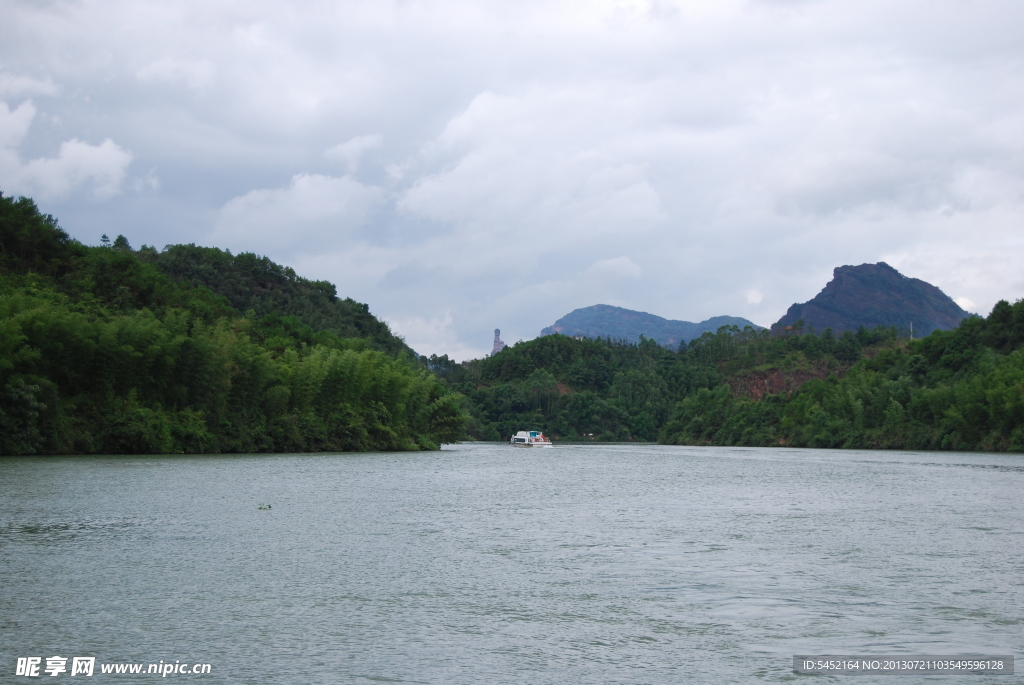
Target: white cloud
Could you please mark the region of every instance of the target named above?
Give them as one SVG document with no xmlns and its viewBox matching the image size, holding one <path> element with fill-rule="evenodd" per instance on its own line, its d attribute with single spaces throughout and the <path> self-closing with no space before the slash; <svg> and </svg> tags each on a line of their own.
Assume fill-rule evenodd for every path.
<svg viewBox="0 0 1024 685">
<path fill-rule="evenodd" d="M 384 137 L 379 134 L 356 136 L 343 143 L 328 149 L 324 153 L 324 157 L 328 159 L 343 162 L 351 173 L 355 172 L 362 157 L 367 152 L 381 146 Z"/>
<path fill-rule="evenodd" d="M 6 102 L 0 102 L 0 149 L 12 149 L 18 146 L 28 131 L 36 114 L 36 110 L 31 100 L 26 100 L 12 111 Z"/>
<path fill-rule="evenodd" d="M 212 86 L 214 82 L 214 69 L 212 64 L 206 60 L 195 61 L 174 59 L 169 57 L 164 57 L 148 64 L 136 70 L 136 77 L 142 82 L 181 82 L 193 89 L 200 89 Z"/>
<path fill-rule="evenodd" d="M 976 312 L 977 305 L 971 300 L 965 297 L 959 297 L 954 300 L 960 307 L 966 311 L 972 312 Z"/>
<path fill-rule="evenodd" d="M 26 163 L 22 162 L 17 150 L 27 133 L 37 112 L 31 101 L 25 101 L 12 112 L 6 103 L 0 102 L 0 182 L 6 191 L 12 194 L 34 195 L 43 200 L 62 198 L 77 188 L 88 187 L 96 199 L 107 199 L 119 194 L 126 170 L 133 157 L 130 151 L 125 150 L 108 138 L 99 145 L 94 145 L 75 139 L 63 142 L 56 157 L 34 159 Z"/>
<path fill-rule="evenodd" d="M 327 278 L 405 331 L 422 353 L 487 350 L 495 326 L 510 340 L 527 339 L 573 308 L 604 302 L 691 321 L 728 313 L 769 325 L 793 303 L 814 297 L 838 265 L 884 261 L 989 310 L 996 300 L 1024 297 L 1024 238 L 1024 46 L 1019 37 L 1024 5 L 1008 0 L 955 3 L 814 0 L 634 1 L 525 0 L 506 4 L 448 1 L 288 3 L 278 0 L 138 3 L 85 1 L 70 3 L 8 3 L 0 30 L 0 95 L 13 104 L 0 110 L 0 185 L 46 196 L 69 232 L 127 234 L 134 243 L 165 244 L 204 235 L 211 245 L 263 252 L 316 278 Z M 141 191 L 113 196 L 101 219 L 80 189 L 108 195 L 125 183 Z M 161 177 L 121 178 L 129 160 Z"/>
<path fill-rule="evenodd" d="M 489 347 L 463 343 L 453 327 L 453 317 L 451 311 L 446 310 L 441 315 L 434 317 L 414 316 L 388 320 L 389 327 L 397 334 L 403 337 L 408 345 L 421 354 L 448 354 L 452 359 L 459 360 L 479 358 L 491 352 Z"/>
<path fill-rule="evenodd" d="M 909 106 L 887 111 L 826 116 L 800 143 L 798 148 L 780 157 L 776 166 L 775 186 L 778 210 L 786 214 L 797 212 L 820 216 L 866 211 L 876 215 L 897 211 L 966 210 L 971 206 L 974 188 L 968 179 L 979 165 L 994 171 L 1010 160 L 1006 150 L 998 150 L 982 131 L 975 130 L 976 124 L 941 108 L 939 114 Z"/>
<path fill-rule="evenodd" d="M 600 260 L 587 269 L 587 275 L 601 280 L 629 278 L 634 280 L 640 278 L 642 271 L 641 267 L 628 257 L 621 256 L 616 258 Z"/>
<path fill-rule="evenodd" d="M 99 199 L 109 198 L 121 192 L 121 185 L 127 167 L 132 160 L 132 153 L 125 150 L 108 138 L 99 145 L 93 145 L 74 139 L 62 143 L 57 157 L 31 160 L 21 170 L 21 182 L 43 198 L 60 197 L 80 186 L 92 186 L 93 195 Z"/>
<path fill-rule="evenodd" d="M 158 191 L 162 185 L 160 179 L 156 174 L 156 169 L 151 169 L 144 177 L 137 177 L 132 180 L 132 188 L 136 193 L 140 193 L 148 191 Z"/>
<path fill-rule="evenodd" d="M 587 115 L 602 104 L 605 94 L 602 89 L 565 90 L 555 91 L 543 89 L 521 96 L 498 96 L 488 91 L 477 96 L 464 111 L 449 121 L 440 136 L 423 149 L 422 167 L 441 166 L 441 171 L 424 173 L 400 199 L 399 208 L 408 214 L 448 224 L 462 231 L 488 231 L 500 241 L 542 239 L 548 248 L 565 248 L 583 238 L 593 240 L 610 233 L 635 235 L 651 228 L 664 217 L 658 194 L 648 182 L 643 163 L 637 163 L 629 140 L 603 139 L 610 122 Z"/>
<path fill-rule="evenodd" d="M 353 239 L 370 214 L 382 201 L 384 193 L 380 188 L 361 184 L 349 176 L 335 177 L 312 174 L 297 174 L 286 188 L 252 190 L 247 194 L 232 199 L 224 205 L 210 239 L 215 244 L 227 246 L 240 251 L 260 251 L 291 256 L 329 251 L 343 241 Z"/>
<path fill-rule="evenodd" d="M 23 75 L 16 75 L 5 72 L 0 72 L 0 97 L 16 97 L 36 95 L 52 96 L 58 94 L 59 90 L 55 84 L 49 79 L 42 80 Z"/>
</svg>

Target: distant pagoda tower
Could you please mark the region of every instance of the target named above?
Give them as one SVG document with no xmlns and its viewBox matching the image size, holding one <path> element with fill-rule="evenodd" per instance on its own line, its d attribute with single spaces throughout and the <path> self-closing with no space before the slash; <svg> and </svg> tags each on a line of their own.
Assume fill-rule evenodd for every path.
<svg viewBox="0 0 1024 685">
<path fill-rule="evenodd" d="M 505 343 L 500 339 L 500 329 L 495 328 L 494 333 L 494 338 L 492 351 L 491 356 L 495 355 L 506 347 Z"/>
</svg>

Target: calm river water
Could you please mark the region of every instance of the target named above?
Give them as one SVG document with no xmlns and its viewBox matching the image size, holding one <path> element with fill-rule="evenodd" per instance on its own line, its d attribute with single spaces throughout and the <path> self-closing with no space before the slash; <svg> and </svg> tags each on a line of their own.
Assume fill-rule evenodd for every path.
<svg viewBox="0 0 1024 685">
<path fill-rule="evenodd" d="M 792 673 L 793 654 L 1024 654 L 1024 457 L 1018 455 L 593 445 L 534 450 L 479 443 L 447 447 L 440 453 L 0 459 L 0 682 L 77 682 L 67 673 L 35 679 L 14 676 L 17 657 L 96 656 L 95 683 L 154 682 L 155 675 L 101 675 L 98 664 L 120 662 L 210 663 L 209 675 L 169 675 L 166 682 L 239 683 L 739 683 L 807 680 Z M 856 685 L 963 680 L 946 677 L 859 676 Z M 1024 661 L 1013 676 L 971 676 L 969 682 L 1024 683 Z"/>
</svg>

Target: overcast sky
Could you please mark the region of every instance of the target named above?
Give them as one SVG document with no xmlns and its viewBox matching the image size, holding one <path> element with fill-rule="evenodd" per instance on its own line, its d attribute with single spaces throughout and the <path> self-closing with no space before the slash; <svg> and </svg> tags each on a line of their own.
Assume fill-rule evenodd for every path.
<svg viewBox="0 0 1024 685">
<path fill-rule="evenodd" d="M 693 322 L 725 313 L 770 326 L 792 303 L 813 298 L 839 265 L 881 261 L 936 285 L 971 311 L 987 314 L 996 301 L 1024 297 L 1024 3 L 1017 1 L 772 0 L 661 2 L 242 1 L 0 0 L 0 191 L 31 196 L 73 236 L 89 244 L 123 233 L 135 247 L 186 242 L 264 254 L 308 277 L 333 281 L 341 294 L 367 303 L 420 353 L 472 358 L 489 352 L 494 327 L 508 343 L 530 338 L 574 308 L 603 302 Z"/>
</svg>

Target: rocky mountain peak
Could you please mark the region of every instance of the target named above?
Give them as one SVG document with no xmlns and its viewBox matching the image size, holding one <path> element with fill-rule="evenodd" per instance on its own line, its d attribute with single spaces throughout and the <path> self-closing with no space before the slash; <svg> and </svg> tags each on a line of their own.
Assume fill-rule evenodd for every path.
<svg viewBox="0 0 1024 685">
<path fill-rule="evenodd" d="M 936 329 L 949 330 L 955 328 L 961 320 L 970 315 L 938 288 L 922 280 L 905 276 L 884 262 L 874 264 L 848 265 L 835 268 L 832 279 L 817 296 L 807 302 L 792 305 L 787 312 L 772 328 L 773 334 L 781 334 L 802 320 L 804 330 L 811 328 L 819 332 L 830 327 L 837 335 L 846 330 L 855 330 L 859 327 L 893 326 L 909 331 L 912 324 L 915 336 L 924 336 Z"/>
</svg>

